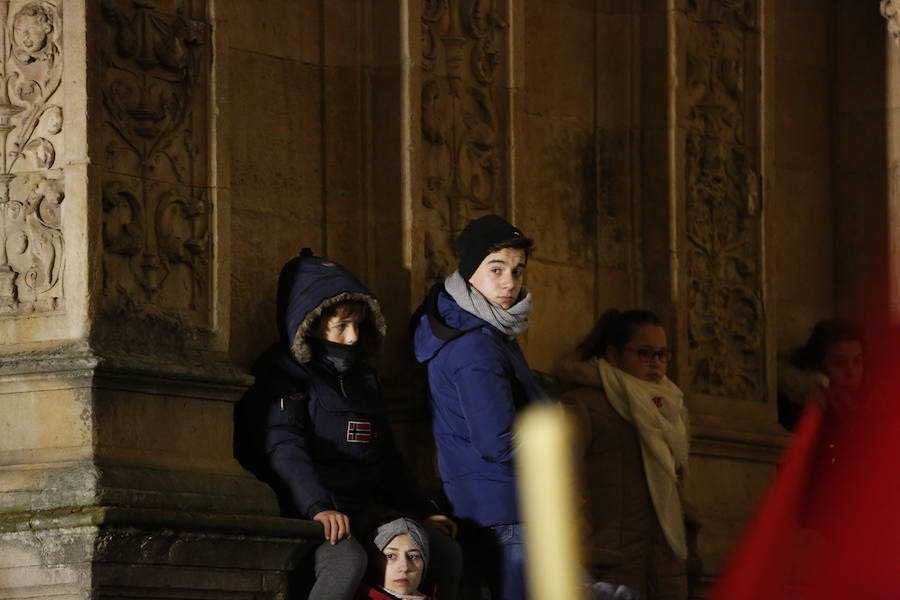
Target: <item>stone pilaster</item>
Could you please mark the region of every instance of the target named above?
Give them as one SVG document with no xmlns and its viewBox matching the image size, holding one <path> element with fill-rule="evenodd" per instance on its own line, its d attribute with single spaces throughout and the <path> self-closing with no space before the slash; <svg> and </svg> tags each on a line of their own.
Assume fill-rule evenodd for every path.
<svg viewBox="0 0 900 600">
<path fill-rule="evenodd" d="M 763 119 L 768 77 L 765 37 L 769 32 L 767 0 L 732 2 L 676 2 L 641 15 L 641 101 L 644 132 L 641 213 L 646 305 L 658 310 L 674 335 L 675 361 L 669 372 L 685 392 L 693 426 L 691 468 L 686 484 L 686 502 L 700 527 L 688 566 L 693 596 L 699 598 L 728 555 L 770 474 L 786 437 L 776 423 L 773 310 L 770 306 L 771 272 L 764 196 L 771 167 L 762 149 L 769 134 Z"/>
<path fill-rule="evenodd" d="M 887 21 L 887 29 L 894 41 L 896 42 L 900 41 L 900 13 L 898 13 L 898 4 L 893 0 L 881 0 L 880 5 L 880 11 L 882 15 Z"/>
<path fill-rule="evenodd" d="M 416 228 L 418 254 L 413 260 L 415 273 L 425 270 L 421 294 L 432 284 L 443 279 L 457 267 L 451 243 L 468 221 L 491 212 L 506 214 L 509 175 L 508 156 L 510 139 L 507 91 L 503 84 L 503 75 L 509 67 L 510 58 L 507 45 L 508 25 L 501 12 L 500 1 L 451 0 L 447 2 L 422 2 L 419 17 L 422 31 L 421 44 L 411 58 L 419 69 L 411 75 L 422 85 L 413 99 L 419 119 L 415 128 L 415 169 L 420 178 L 413 192 L 413 214 L 421 226 Z"/>
<path fill-rule="evenodd" d="M 7 597 L 53 596 L 87 598 L 127 595 L 222 597 L 222 593 L 282 597 L 282 575 L 302 554 L 314 525 L 277 520 L 273 496 L 231 459 L 232 405 L 252 380 L 228 360 L 229 284 L 228 178 L 219 141 L 226 130 L 215 108 L 225 85 L 215 77 L 214 47 L 223 34 L 211 21 L 206 0 L 123 1 L 13 0 L 0 2 L 0 398 L 0 595 Z"/>
</svg>

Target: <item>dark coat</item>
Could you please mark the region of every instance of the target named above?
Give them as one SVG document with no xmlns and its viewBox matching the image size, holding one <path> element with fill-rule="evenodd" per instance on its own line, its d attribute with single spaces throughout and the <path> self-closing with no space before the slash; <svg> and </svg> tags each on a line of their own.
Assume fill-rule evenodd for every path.
<svg viewBox="0 0 900 600">
<path fill-rule="evenodd" d="M 610 583 L 628 586 L 650 600 L 684 600 L 687 596 L 686 565 L 669 548 L 653 506 L 645 475 L 639 437 L 635 427 L 622 418 L 607 400 L 598 374 L 592 386 L 579 386 L 562 395 L 561 404 L 572 419 L 575 446 L 579 460 L 585 504 L 583 508 L 584 520 L 582 524 L 585 544 L 585 567 L 594 578 Z"/>
<path fill-rule="evenodd" d="M 516 341 L 481 319 L 461 309 L 445 291 L 436 290 L 435 302 L 424 305 L 415 330 L 415 353 L 418 361 L 427 364 L 429 395 L 433 413 L 433 426 L 438 455 L 438 465 L 446 492 L 456 517 L 470 519 L 483 526 L 515 523 L 519 522 L 513 461 L 514 452 L 513 425 L 518 412 L 530 402 L 545 399 L 545 394 L 532 376 L 524 356 Z"/>
<path fill-rule="evenodd" d="M 421 518 L 437 512 L 433 504 L 426 498 L 395 445 L 380 397 L 377 376 L 364 362 L 341 374 L 327 360 L 315 357 L 305 338 L 324 308 L 344 300 L 362 300 L 370 307 L 359 343 L 369 342 L 383 331 L 383 318 L 374 296 L 351 275 L 337 264 L 313 256 L 300 256 L 284 267 L 279 284 L 278 313 L 281 339 L 258 358 L 252 371 L 257 379 L 235 408 L 235 455 L 244 466 L 276 491 L 283 516 L 311 518 L 322 510 L 337 510 L 352 516 L 370 512 L 377 507 L 390 507 Z"/>
</svg>

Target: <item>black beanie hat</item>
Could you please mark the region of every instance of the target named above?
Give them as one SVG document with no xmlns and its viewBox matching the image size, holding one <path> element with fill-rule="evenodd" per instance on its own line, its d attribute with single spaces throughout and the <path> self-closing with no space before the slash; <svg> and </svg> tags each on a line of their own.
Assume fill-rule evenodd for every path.
<svg viewBox="0 0 900 600">
<path fill-rule="evenodd" d="M 490 253 L 489 249 L 496 244 L 514 239 L 518 237 L 525 238 L 521 231 L 496 214 L 489 214 L 478 219 L 469 222 L 456 239 L 456 247 L 460 260 L 458 270 L 464 280 L 468 281 L 484 259 Z"/>
</svg>

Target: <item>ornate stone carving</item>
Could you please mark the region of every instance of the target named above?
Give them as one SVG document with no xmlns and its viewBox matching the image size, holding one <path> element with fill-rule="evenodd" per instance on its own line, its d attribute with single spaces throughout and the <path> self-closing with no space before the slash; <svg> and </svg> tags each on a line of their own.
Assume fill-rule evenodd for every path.
<svg viewBox="0 0 900 600">
<path fill-rule="evenodd" d="M 760 156 L 755 133 L 759 128 L 758 99 L 761 87 L 751 74 L 758 73 L 757 57 L 758 33 L 748 28 L 755 22 L 755 3 L 747 1 L 695 1 L 689 13 L 690 42 L 687 49 L 686 134 L 685 162 L 686 189 L 689 361 L 689 384 L 695 392 L 734 398 L 757 399 L 761 396 L 764 359 L 764 323 L 760 199 Z"/>
<path fill-rule="evenodd" d="M 10 199 L 6 206 L 6 257 L 11 271 L 15 273 L 13 295 L 17 314 L 55 311 L 63 306 L 62 281 L 64 262 L 64 243 L 61 221 L 62 203 L 65 195 L 63 182 L 57 171 L 50 174 L 36 173 L 22 174 L 10 182 Z"/>
<path fill-rule="evenodd" d="M 152 301 L 158 294 L 167 291 L 168 307 L 200 311 L 208 298 L 207 286 L 209 251 L 209 204 L 203 191 L 194 190 L 192 196 L 185 195 L 185 188 L 157 183 L 146 184 L 134 179 L 110 178 L 103 188 L 104 289 L 109 296 L 117 297 L 121 304 L 130 306 Z M 123 285 L 121 280 L 111 278 L 128 269 L 133 279 L 127 281 L 138 286 Z"/>
<path fill-rule="evenodd" d="M 203 326 L 208 320 L 211 252 L 209 233 L 211 211 L 207 194 L 206 92 L 209 59 L 208 28 L 204 22 L 188 18 L 184 5 L 174 14 L 165 14 L 157 1 L 102 0 L 102 13 L 106 26 L 103 53 L 105 70 L 102 96 L 106 122 L 106 177 L 103 193 L 104 295 L 117 306 L 149 313 L 175 313 L 177 317 Z"/>
<path fill-rule="evenodd" d="M 62 57 L 61 47 L 62 14 L 58 5 L 47 1 L 16 2 L 0 1 L 0 145 L 0 316 L 17 316 L 54 311 L 63 307 L 64 242 L 61 213 L 65 195 L 60 172 L 55 166 L 57 145 L 62 141 L 63 109 L 56 103 L 61 87 Z"/>
<path fill-rule="evenodd" d="M 881 0 L 880 5 L 880 11 L 882 15 L 887 21 L 888 30 L 892 37 L 895 43 L 900 44 L 900 14 L 898 14 L 898 8 L 893 0 Z"/>
<path fill-rule="evenodd" d="M 690 18 L 697 22 L 712 24 L 718 24 L 723 23 L 730 26 L 735 26 L 743 28 L 754 28 L 757 21 L 757 0 L 688 0 L 688 8 L 687 13 Z"/>
<path fill-rule="evenodd" d="M 500 62 L 497 37 L 505 25 L 495 11 L 493 0 L 425 0 L 422 11 L 423 61 L 424 80 L 421 95 L 421 126 L 423 143 L 424 183 L 422 202 L 426 209 L 427 237 L 425 241 L 426 283 L 431 283 L 447 275 L 455 264 L 450 242 L 469 218 L 497 210 L 501 180 L 502 148 L 497 141 L 501 136 L 500 109 L 495 98 L 494 77 Z"/>
</svg>

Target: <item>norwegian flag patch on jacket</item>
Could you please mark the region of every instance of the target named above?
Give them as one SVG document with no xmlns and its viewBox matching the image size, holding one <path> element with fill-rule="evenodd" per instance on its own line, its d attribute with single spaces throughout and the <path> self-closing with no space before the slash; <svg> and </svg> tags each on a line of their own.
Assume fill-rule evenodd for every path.
<svg viewBox="0 0 900 600">
<path fill-rule="evenodd" d="M 371 441 L 372 425 L 370 421 L 361 421 L 349 420 L 347 428 L 347 441 L 354 443 L 367 443 Z"/>
</svg>

